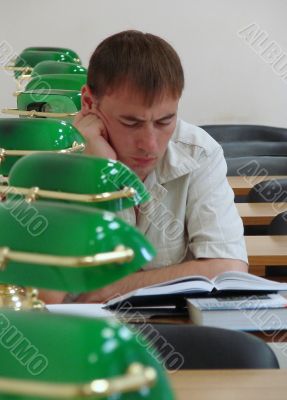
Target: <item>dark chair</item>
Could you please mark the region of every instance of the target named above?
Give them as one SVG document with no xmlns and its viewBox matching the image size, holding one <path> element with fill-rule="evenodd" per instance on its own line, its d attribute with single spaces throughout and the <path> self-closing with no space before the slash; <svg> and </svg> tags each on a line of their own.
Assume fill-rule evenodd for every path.
<svg viewBox="0 0 287 400">
<path fill-rule="evenodd" d="M 287 179 L 278 179 L 274 180 L 269 180 L 261 182 L 253 186 L 253 187 L 245 198 L 245 202 L 252 203 L 257 203 L 266 202 L 270 203 L 279 202 L 286 202 L 286 208 L 287 206 Z M 249 226 L 245 227 L 245 235 L 265 235 L 269 234 L 268 231 L 269 228 L 268 225 L 259 225 L 257 226 Z"/>
<path fill-rule="evenodd" d="M 287 235 L 287 213 L 286 211 L 282 213 L 281 213 L 274 218 L 270 224 L 268 228 L 268 234 L 271 235 Z"/>
<path fill-rule="evenodd" d="M 242 141 L 222 142 L 221 145 L 223 149 L 226 158 L 230 158 L 252 156 L 287 156 L 287 139 L 286 142 L 256 141 Z"/>
<path fill-rule="evenodd" d="M 267 180 L 259 183 L 253 186 L 253 187 L 249 192 L 247 197 L 247 201 L 252 203 L 253 202 L 287 202 L 287 179 L 278 179 L 274 180 Z"/>
<path fill-rule="evenodd" d="M 282 212 L 284 213 L 279 214 L 274 218 L 270 224 L 267 229 L 267 234 L 272 235 L 287 235 L 287 212 Z M 266 271 L 265 273 L 267 277 L 277 277 L 282 279 L 282 277 L 287 277 L 287 266 L 280 266 L 280 268 L 273 266 L 266 266 Z"/>
<path fill-rule="evenodd" d="M 142 332 L 148 340 L 158 351 L 167 369 L 240 369 L 253 368 L 257 369 L 264 368 L 279 368 L 278 360 L 269 346 L 262 340 L 250 334 L 242 332 L 218 328 L 187 325 L 152 324 L 154 325 L 146 325 Z"/>
<path fill-rule="evenodd" d="M 206 125 L 200 126 L 205 130 L 217 141 L 222 145 L 228 168 L 227 176 L 248 175 L 265 175 L 264 168 L 271 175 L 282 175 L 287 173 L 287 129 L 267 126 L 253 125 L 247 125 L 238 124 L 234 125 Z M 259 168 L 249 168 L 254 167 L 256 162 Z"/>
<path fill-rule="evenodd" d="M 275 156 L 268 155 L 270 156 L 254 156 L 238 157 L 232 158 L 226 157 L 227 166 L 228 168 L 227 175 L 230 176 L 253 176 L 260 175 L 260 176 L 268 174 L 269 175 L 287 175 L 287 157 Z"/>
<path fill-rule="evenodd" d="M 274 142 L 287 142 L 287 128 L 281 128 L 268 126 L 256 125 L 234 124 L 228 124 L 226 125 L 205 125 L 201 126 L 204 130 L 208 132 L 214 139 L 220 143 L 225 143 L 237 141 L 240 142 L 245 141 Z"/>
</svg>

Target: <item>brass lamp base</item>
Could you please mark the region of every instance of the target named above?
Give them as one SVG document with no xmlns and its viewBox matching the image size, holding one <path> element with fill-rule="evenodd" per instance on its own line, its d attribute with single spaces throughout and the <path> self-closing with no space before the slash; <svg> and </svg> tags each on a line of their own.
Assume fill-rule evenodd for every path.
<svg viewBox="0 0 287 400">
<path fill-rule="evenodd" d="M 3 185 L 7 185 L 8 187 L 8 177 L 6 176 L 0 175 L 0 184 Z"/>
<path fill-rule="evenodd" d="M 16 310 L 25 310 L 29 309 L 42 310 L 45 308 L 45 304 L 38 298 L 38 290 L 31 288 L 25 288 L 18 286 L 12 285 L 0 284 L 0 307 L 5 308 Z"/>
</svg>

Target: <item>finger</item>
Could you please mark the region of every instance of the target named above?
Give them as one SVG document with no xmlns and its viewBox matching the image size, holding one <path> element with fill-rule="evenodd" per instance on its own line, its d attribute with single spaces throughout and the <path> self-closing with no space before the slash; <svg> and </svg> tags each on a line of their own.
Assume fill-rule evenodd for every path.
<svg viewBox="0 0 287 400">
<path fill-rule="evenodd" d="M 74 126 L 79 130 L 81 131 L 81 129 L 84 130 L 89 127 L 94 126 L 94 127 L 99 125 L 99 121 L 97 117 L 96 116 L 92 114 L 89 114 L 80 118 L 80 116 L 78 120 L 74 122 Z"/>
<path fill-rule="evenodd" d="M 57 304 L 62 303 L 66 295 L 66 292 L 51 290 L 45 290 L 43 289 L 39 291 L 39 298 L 47 304 Z"/>
<path fill-rule="evenodd" d="M 76 303 L 102 303 L 101 299 L 98 297 L 96 292 L 91 292 L 93 293 L 84 294 L 80 295 L 76 300 Z"/>
<path fill-rule="evenodd" d="M 108 137 L 108 132 L 104 123 L 97 115 L 97 114 L 92 113 L 94 114 L 90 114 L 83 119 L 82 122 L 82 123 L 86 124 L 83 126 L 86 128 L 92 128 L 96 126 L 98 131 L 102 137 L 103 136 L 107 141 Z"/>
<path fill-rule="evenodd" d="M 75 125 L 79 123 L 84 117 L 84 115 L 82 111 L 79 111 L 76 115 L 73 120 L 73 125 Z"/>
</svg>

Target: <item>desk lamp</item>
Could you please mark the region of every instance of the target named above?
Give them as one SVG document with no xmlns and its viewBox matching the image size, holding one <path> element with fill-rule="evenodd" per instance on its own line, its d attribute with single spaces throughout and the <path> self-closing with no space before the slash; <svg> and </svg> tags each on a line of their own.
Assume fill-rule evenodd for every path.
<svg viewBox="0 0 287 400">
<path fill-rule="evenodd" d="M 76 90 L 80 91 L 82 87 L 86 84 L 87 79 L 87 75 L 83 74 L 46 74 L 42 75 L 39 75 L 31 79 L 27 84 L 24 91 L 35 90 Z"/>
<path fill-rule="evenodd" d="M 44 399 L 112 399 L 133 400 L 141 399 L 164 400 L 172 400 L 173 396 L 167 377 L 155 351 L 140 335 L 114 319 L 100 319 L 62 315 L 33 311 L 14 311 L 3 308 L 0 314 L 0 398 L 13 400 Z M 0 225 L 5 228 L 0 231 L 1 262 L 0 281 L 48 288 L 80 292 L 99 288 L 139 269 L 154 256 L 154 250 L 141 233 L 109 212 L 80 206 L 41 202 L 30 204 L 24 201 L 19 203 L 13 200 L 0 204 Z M 16 290 L 11 303 L 3 301 L 4 306 L 11 306 L 13 299 L 15 310 L 30 306 L 22 302 Z M 34 307 L 41 305 L 33 297 Z"/>
<path fill-rule="evenodd" d="M 99 210 L 118 211 L 141 204 L 149 199 L 149 195 L 140 179 L 126 166 L 116 161 L 78 154 L 47 154 L 40 153 L 20 158 L 10 172 L 8 186 L 0 185 L 0 192 L 3 199 L 0 210 L 0 225 L 9 227 L 10 236 L 5 229 L 0 234 L 0 248 L 4 248 L 2 255 L 5 264 L 7 248 L 16 251 L 32 253 L 53 254 L 48 259 L 52 266 L 62 267 L 61 278 L 58 270 L 51 272 L 48 267 L 36 270 L 34 265 L 27 265 L 23 268 L 16 265 L 10 271 L 0 272 L 0 281 L 19 285 L 41 287 L 59 290 L 74 291 L 86 291 L 101 287 L 141 267 L 143 263 L 151 260 L 152 249 L 138 231 L 108 212 Z M 91 269 L 76 268 L 67 268 L 66 261 L 62 265 L 56 257 L 60 255 L 70 257 L 89 255 L 98 252 L 110 252 L 122 247 L 138 251 L 127 266 L 127 270 L 117 267 L 111 271 L 105 267 L 99 267 L 91 274 Z M 28 224 L 30 215 L 42 216 L 39 221 L 44 227 L 47 220 L 48 229 L 43 234 L 34 236 L 33 223 L 31 235 L 22 225 Z M 92 278 L 95 273 L 99 274 L 96 282 Z M 74 266 L 81 261 L 71 260 Z M 27 246 L 23 248 L 19 247 L 26 242 Z M 33 263 L 29 258 L 23 258 L 28 262 Z M 30 297 L 34 292 L 26 291 Z M 53 278 L 49 284 L 49 277 Z M 88 274 L 86 278 L 81 275 Z"/>
<path fill-rule="evenodd" d="M 1 329 L 0 364 L 0 399 L 20 400 L 71 399 L 79 400 L 90 399 L 113 400 L 173 400 L 174 398 L 167 376 L 156 352 L 140 335 L 114 319 L 99 319 L 75 316 L 61 315 L 31 311 L 18 312 L 7 310 L 2 310 L 0 316 Z"/>
<path fill-rule="evenodd" d="M 30 51 L 40 51 L 57 52 L 62 53 L 68 56 L 72 59 L 72 62 L 77 64 L 81 64 L 81 61 L 79 55 L 73 50 L 69 48 L 57 47 L 37 46 L 39 47 L 28 47 L 23 50 L 23 52 Z"/>
<path fill-rule="evenodd" d="M 66 62 L 61 62 L 46 60 L 48 61 L 42 61 L 37 64 L 30 72 L 25 75 L 21 74 L 21 80 L 33 78 L 40 76 L 38 75 L 53 74 L 82 74 L 87 75 L 87 69 L 83 66 L 78 64 Z"/>
<path fill-rule="evenodd" d="M 2 113 L 26 117 L 55 118 L 72 122 L 74 117 L 81 108 L 81 92 L 76 90 L 43 90 L 24 91 L 19 93 L 17 97 L 17 108 L 8 108 L 2 109 Z"/>
<path fill-rule="evenodd" d="M 118 161 L 95 157 L 82 154 L 73 154 L 37 153 L 24 157 L 18 161 L 11 170 L 9 176 L 9 193 L 15 196 L 26 196 L 30 194 L 34 191 L 34 199 L 41 200 L 70 202 L 103 209 L 114 212 L 139 205 L 149 199 L 149 194 L 141 180 L 126 166 Z M 7 187 L 1 187 L 0 191 L 6 191 Z"/>
<path fill-rule="evenodd" d="M 39 62 L 47 60 L 55 61 L 60 62 L 69 62 L 73 63 L 74 61 L 72 57 L 68 54 L 61 52 L 49 50 L 50 51 L 28 50 L 24 50 L 17 56 L 13 65 L 9 65 L 4 67 L 4 69 L 10 70 L 14 71 L 14 75 L 17 80 L 22 74 L 29 73 Z"/>
<path fill-rule="evenodd" d="M 17 199 L 7 196 L 5 201 L 0 203 L 0 283 L 8 284 L 80 293 L 100 288 L 140 269 L 143 265 L 151 260 L 155 254 L 153 248 L 139 231 L 110 212 L 79 205 L 40 201 L 29 202 L 30 198 L 22 199 Z M 22 305 L 20 300 L 9 296 L 1 297 L 3 304 L 20 309 L 32 306 L 24 301 Z M 28 301 L 31 297 L 31 291 L 28 291 Z"/>
<path fill-rule="evenodd" d="M 85 147 L 85 140 L 78 130 L 67 122 L 53 119 L 3 118 L 0 121 L 0 174 L 7 177 L 11 168 L 18 159 L 24 156 L 35 153 L 41 154 L 45 152 L 52 153 L 59 153 L 60 156 L 67 153 L 83 151 Z"/>
</svg>

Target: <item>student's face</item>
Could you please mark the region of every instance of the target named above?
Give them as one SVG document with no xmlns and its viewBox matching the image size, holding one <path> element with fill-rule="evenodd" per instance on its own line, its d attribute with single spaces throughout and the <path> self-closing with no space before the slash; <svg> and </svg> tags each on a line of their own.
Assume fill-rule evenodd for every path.
<svg viewBox="0 0 287 400">
<path fill-rule="evenodd" d="M 104 95 L 97 103 L 97 107 L 100 117 L 103 121 L 107 129 L 110 143 L 116 152 L 119 160 L 128 166 L 143 180 L 155 167 L 157 163 L 163 156 L 176 125 L 176 118 L 179 99 L 175 99 L 170 96 L 164 96 L 156 101 L 150 106 L 145 105 L 141 96 L 134 91 L 128 88 L 115 90 L 111 93 Z"/>
</svg>

